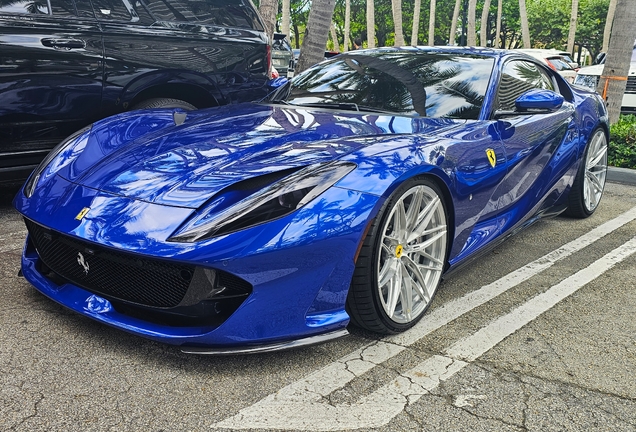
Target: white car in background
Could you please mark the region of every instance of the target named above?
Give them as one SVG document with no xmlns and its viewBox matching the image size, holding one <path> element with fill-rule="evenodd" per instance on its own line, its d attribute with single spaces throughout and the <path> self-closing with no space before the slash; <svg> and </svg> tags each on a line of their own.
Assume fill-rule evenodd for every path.
<svg viewBox="0 0 636 432">
<path fill-rule="evenodd" d="M 540 60 L 551 68 L 556 71 L 570 83 L 574 82 L 577 73 L 572 64 L 575 64 L 569 56 L 566 57 L 560 54 L 562 52 L 551 49 L 517 49 L 516 51 L 524 53 Z"/>
<path fill-rule="evenodd" d="M 623 98 L 621 106 L 621 112 L 628 113 L 636 113 L 636 44 L 632 53 L 631 64 L 629 71 L 626 89 Z M 599 80 L 604 68 L 604 58 L 601 64 L 580 68 L 573 84 L 580 86 L 596 90 Z"/>
</svg>

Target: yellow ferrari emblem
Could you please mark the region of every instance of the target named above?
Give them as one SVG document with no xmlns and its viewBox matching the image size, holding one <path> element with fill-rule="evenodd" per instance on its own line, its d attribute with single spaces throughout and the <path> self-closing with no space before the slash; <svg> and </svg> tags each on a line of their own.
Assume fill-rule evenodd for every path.
<svg viewBox="0 0 636 432">
<path fill-rule="evenodd" d="M 90 209 L 89 207 L 85 207 L 79 212 L 75 218 L 76 220 L 80 220 L 81 221 L 86 215 L 89 211 Z"/>
<path fill-rule="evenodd" d="M 400 258 L 402 256 L 403 252 L 403 246 L 398 244 L 395 250 L 395 254 L 397 258 Z"/>
<path fill-rule="evenodd" d="M 495 151 L 492 149 L 487 149 L 486 152 L 490 165 L 494 168 L 496 164 L 497 161 Z"/>
</svg>

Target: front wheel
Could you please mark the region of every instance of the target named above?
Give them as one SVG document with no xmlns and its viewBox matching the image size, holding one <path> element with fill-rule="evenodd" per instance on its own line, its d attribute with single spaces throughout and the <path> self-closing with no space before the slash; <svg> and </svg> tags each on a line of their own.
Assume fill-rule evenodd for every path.
<svg viewBox="0 0 636 432">
<path fill-rule="evenodd" d="M 387 334 L 401 332 L 411 327 L 420 320 L 429 306 L 440 283 L 445 263 L 448 246 L 447 212 L 442 194 L 437 185 L 426 178 L 417 178 L 409 181 L 397 189 L 387 201 L 373 223 L 365 240 L 358 258 L 347 301 L 347 309 L 354 324 L 375 332 Z"/>
<path fill-rule="evenodd" d="M 596 129 L 592 135 L 587 146 L 582 160 L 568 197 L 568 207 L 565 213 L 571 217 L 582 218 L 586 218 L 593 214 L 600 202 L 604 189 L 607 171 L 607 160 L 608 146 L 606 136 L 602 129 Z"/>
</svg>

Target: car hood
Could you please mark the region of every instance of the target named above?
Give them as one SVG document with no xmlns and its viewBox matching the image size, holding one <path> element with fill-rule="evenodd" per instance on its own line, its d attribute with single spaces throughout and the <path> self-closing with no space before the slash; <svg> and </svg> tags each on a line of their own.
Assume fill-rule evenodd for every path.
<svg viewBox="0 0 636 432">
<path fill-rule="evenodd" d="M 186 113 L 185 122 L 181 112 L 168 110 L 136 112 L 118 116 L 95 124 L 85 148 L 71 163 L 60 163 L 58 175 L 76 184 L 117 195 L 159 204 L 193 208 L 198 208 L 217 192 L 238 181 L 272 172 L 336 160 L 363 147 L 372 146 L 376 141 L 372 137 L 416 133 L 437 135 L 449 133 L 466 122 L 461 120 L 415 118 L 380 114 L 286 107 L 278 105 L 245 104 Z"/>
</svg>

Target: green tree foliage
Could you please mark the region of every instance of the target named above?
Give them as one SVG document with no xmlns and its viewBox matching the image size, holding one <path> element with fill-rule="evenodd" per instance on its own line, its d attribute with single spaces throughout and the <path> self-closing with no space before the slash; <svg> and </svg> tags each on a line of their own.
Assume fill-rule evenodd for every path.
<svg viewBox="0 0 636 432">
<path fill-rule="evenodd" d="M 555 48 L 562 49 L 566 47 L 571 9 L 571 0 L 526 0 L 531 40 L 535 48 Z M 578 21 L 575 44 L 587 48 L 594 57 L 601 50 L 604 26 L 610 0 L 580 0 Z M 521 37 L 518 1 L 503 0 L 502 35 L 503 47 L 511 49 L 518 48 L 521 44 Z M 375 33 L 378 46 L 392 46 L 394 41 L 394 30 L 391 6 L 391 0 L 375 0 Z M 435 31 L 435 45 L 444 45 L 448 44 L 454 1 L 449 0 L 437 0 Z M 307 21 L 311 0 L 291 0 L 292 34 L 290 38 L 294 46 L 300 46 Z M 351 38 L 366 41 L 366 0 L 351 0 Z M 402 0 L 403 18 L 403 33 L 409 45 L 413 19 L 414 0 Z M 340 44 L 342 48 L 344 30 L 345 0 L 337 0 L 333 17 Z M 430 0 L 422 0 L 418 41 L 428 40 L 428 30 Z M 489 42 L 495 39 L 496 14 L 498 0 L 491 0 L 490 11 L 487 26 Z M 481 28 L 480 18 L 485 0 L 478 0 L 476 13 L 478 20 L 477 29 Z M 461 34 L 461 12 L 457 29 Z M 300 40 L 296 42 L 294 34 L 300 34 Z M 455 42 L 461 41 L 459 33 Z"/>
<path fill-rule="evenodd" d="M 548 48 L 565 49 L 567 45 L 571 7 L 571 0 L 527 0 L 528 15 L 531 37 L 534 47 L 539 48 Z M 602 46 L 605 21 L 610 0 L 580 0 L 575 44 L 587 48 L 593 57 L 600 51 Z"/>
<path fill-rule="evenodd" d="M 621 116 L 619 121 L 611 126 L 610 133 L 610 140 L 608 156 L 608 164 L 613 166 L 627 168 L 636 168 L 636 116 L 631 115 Z"/>
</svg>

